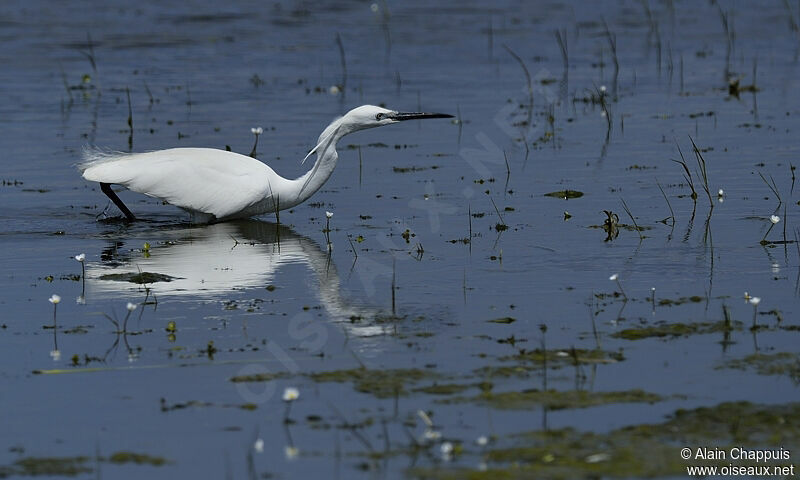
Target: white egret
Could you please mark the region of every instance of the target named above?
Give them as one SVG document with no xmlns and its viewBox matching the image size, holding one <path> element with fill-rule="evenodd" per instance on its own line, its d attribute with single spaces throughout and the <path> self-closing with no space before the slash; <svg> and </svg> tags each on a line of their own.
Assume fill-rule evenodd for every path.
<svg viewBox="0 0 800 480">
<path fill-rule="evenodd" d="M 84 149 L 84 161 L 77 166 L 86 180 L 99 182 L 102 190 L 131 221 L 135 217 L 111 188 L 110 184 L 119 184 L 133 191 L 157 198 L 190 212 L 197 223 L 210 223 L 239 218 L 245 218 L 291 208 L 307 200 L 327 181 L 334 169 L 338 158 L 336 144 L 343 136 L 357 131 L 413 119 L 440 118 L 451 118 L 451 115 L 435 113 L 404 113 L 370 105 L 363 105 L 334 120 L 320 135 L 317 144 L 308 154 L 303 161 L 316 152 L 317 158 L 312 168 L 305 174 L 294 180 L 282 177 L 264 163 L 251 157 L 223 150 L 207 148 L 177 148 L 141 153 L 106 152 L 95 148 Z"/>
</svg>

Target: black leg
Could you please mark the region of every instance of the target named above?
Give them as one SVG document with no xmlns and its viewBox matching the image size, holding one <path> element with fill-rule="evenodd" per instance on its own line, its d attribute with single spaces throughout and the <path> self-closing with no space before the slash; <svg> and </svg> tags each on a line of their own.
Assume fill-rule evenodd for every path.
<svg viewBox="0 0 800 480">
<path fill-rule="evenodd" d="M 100 183 L 102 192 L 108 196 L 114 203 L 125 215 L 128 221 L 133 221 L 137 219 L 111 188 L 109 183 Z"/>
</svg>

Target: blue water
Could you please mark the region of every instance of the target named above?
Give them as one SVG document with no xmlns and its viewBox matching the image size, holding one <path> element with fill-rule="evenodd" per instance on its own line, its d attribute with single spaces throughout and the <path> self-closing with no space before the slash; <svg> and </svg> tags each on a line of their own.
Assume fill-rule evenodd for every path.
<svg viewBox="0 0 800 480">
<path fill-rule="evenodd" d="M 522 430 L 568 426 L 599 432 L 640 422 L 657 423 L 673 410 L 736 400 L 779 403 L 797 398 L 797 384 L 787 377 L 716 368 L 752 353 L 795 352 L 797 323 L 799 263 L 795 240 L 797 201 L 791 169 L 797 161 L 798 38 L 784 4 L 723 3 L 735 32 L 729 53 L 717 5 L 651 3 L 652 24 L 640 2 L 452 3 L 431 6 L 424 2 L 219 4 L 199 1 L 182 7 L 120 2 L 11 2 L 0 5 L 0 75 L 6 100 L 0 106 L 0 144 L 3 148 L 0 194 L 0 370 L 3 417 L 0 464 L 9 465 L 19 458 L 89 456 L 87 477 L 135 478 L 246 477 L 250 470 L 285 478 L 330 476 L 400 478 L 410 466 L 446 465 L 437 456 L 399 454 L 372 461 L 367 452 L 403 449 L 425 430 L 416 410 L 429 410 L 446 439 L 470 445 L 477 436 L 495 434 L 501 441 Z M 263 126 L 257 156 L 285 177 L 298 177 L 309 167 L 298 164 L 329 120 L 365 102 L 405 111 L 442 111 L 456 117 L 360 132 L 341 141 L 338 170 L 308 204 L 258 220 L 193 227 L 183 211 L 129 191 L 120 195 L 142 221 L 130 225 L 105 218 L 120 215 L 95 185 L 84 181 L 74 167 L 85 144 L 134 152 L 188 145 L 249 152 L 254 142 L 250 127 Z M 594 348 L 593 318 L 603 350 L 624 351 L 625 362 L 585 368 L 583 381 L 569 367 L 548 373 L 547 388 L 604 391 L 638 388 L 670 397 L 662 403 L 548 411 L 496 410 L 470 403 L 442 404 L 420 392 L 387 399 L 356 391 L 351 383 L 316 383 L 308 373 L 355 368 L 418 368 L 441 375 L 440 383 L 480 382 L 475 371 L 523 348 Z M 659 322 L 719 322 L 725 305 L 744 326 L 723 349 L 721 334 L 629 341 L 610 336 L 619 330 Z M 169 459 L 167 466 L 116 465 L 93 460 L 123 450 Z M 631 225 L 620 199 L 629 206 L 645 238 L 625 228 L 611 241 L 601 227 L 608 209 Z M 495 392 L 544 387 L 541 371 L 495 381 Z M 143 286 L 102 276 L 143 271 L 176 278 Z M 705 152 L 713 210 L 702 189 L 689 137 Z M 229 382 L 232 376 L 270 371 L 285 376 L 260 384 Z M 699 191 L 696 206 L 681 172 L 679 144 Z M 287 426 L 281 396 L 286 386 L 300 389 Z M 744 293 L 760 297 L 758 321 L 769 328 L 750 334 L 753 310 Z M 725 67 L 744 86 L 756 84 L 757 91 L 730 95 Z M 703 301 L 652 308 L 651 287 L 657 301 L 698 295 Z M 131 335 L 118 335 L 109 317 L 122 324 L 128 301 L 138 305 L 126 324 Z M 616 78 L 602 15 L 615 38 L 620 68 Z M 525 73 L 506 46 L 522 59 L 532 79 L 532 125 L 526 125 L 530 97 Z M 554 32 L 563 28 L 570 56 L 566 73 Z M 543 194 L 564 189 L 580 190 L 585 196 L 566 201 Z M 481 457 L 472 451 L 451 463 L 474 469 Z M 659 181 L 670 201 L 676 223 L 658 223 L 671 213 L 655 182 Z M 593 296 L 619 292 L 615 272 L 627 296 L 598 300 Z M 761 244 L 773 214 L 782 217 L 766 239 L 777 243 Z M 49 298 L 60 294 L 55 332 Z M 517 319 L 510 325 L 485 322 L 506 315 Z M 73 256 L 86 253 L 86 277 Z M 609 113 L 589 101 L 603 94 Z M 329 255 L 325 211 L 332 211 Z M 761 179 L 773 179 L 783 203 Z M 356 433 L 342 425 L 370 421 Z M 345 54 L 346 78 L 336 38 L 338 33 Z M 134 132 L 127 128 L 129 90 Z M 252 449 L 257 438 L 264 439 L 263 453 Z"/>
</svg>

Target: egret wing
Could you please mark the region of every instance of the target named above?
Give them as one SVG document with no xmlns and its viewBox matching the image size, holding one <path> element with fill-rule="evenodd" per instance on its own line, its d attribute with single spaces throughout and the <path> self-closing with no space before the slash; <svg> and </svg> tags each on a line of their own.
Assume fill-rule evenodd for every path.
<svg viewBox="0 0 800 480">
<path fill-rule="evenodd" d="M 85 152 L 85 161 L 79 166 L 85 179 L 98 182 L 120 184 L 133 191 L 157 198 L 188 210 L 206 213 L 221 218 L 233 215 L 270 196 L 269 178 L 275 175 L 274 171 L 263 163 L 250 157 L 222 150 L 202 148 L 178 148 L 158 151 L 134 154 L 105 153 L 94 150 Z"/>
</svg>

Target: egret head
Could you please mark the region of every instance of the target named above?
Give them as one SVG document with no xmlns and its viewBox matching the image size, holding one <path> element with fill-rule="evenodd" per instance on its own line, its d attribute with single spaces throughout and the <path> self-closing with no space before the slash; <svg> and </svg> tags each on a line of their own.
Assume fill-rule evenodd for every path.
<svg viewBox="0 0 800 480">
<path fill-rule="evenodd" d="M 342 126 L 347 126 L 351 132 L 395 123 L 406 120 L 434 118 L 452 118 L 452 115 L 437 113 L 403 112 L 399 112 L 376 106 L 370 105 L 363 105 L 351 110 L 342 117 Z"/>
<path fill-rule="evenodd" d="M 357 131 L 391 124 L 406 120 L 434 118 L 452 118 L 453 115 L 437 113 L 399 112 L 372 105 L 362 105 L 351 110 L 341 117 L 333 121 L 319 136 L 317 144 L 306 156 L 301 163 L 305 162 L 314 152 L 326 152 L 332 144 L 335 148 L 336 141 L 343 136 Z"/>
</svg>

